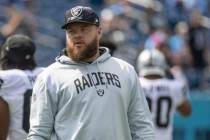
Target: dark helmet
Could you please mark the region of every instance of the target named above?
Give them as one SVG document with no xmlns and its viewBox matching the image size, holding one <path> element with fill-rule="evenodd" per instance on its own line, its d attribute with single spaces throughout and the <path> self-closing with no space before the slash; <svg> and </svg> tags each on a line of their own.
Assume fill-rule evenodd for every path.
<svg viewBox="0 0 210 140">
<path fill-rule="evenodd" d="M 36 65 L 36 64 L 34 60 L 34 56 L 36 49 L 35 43 L 32 40 L 32 39 L 27 36 L 19 34 L 15 34 L 17 35 L 13 35 L 7 38 L 5 42 L 1 48 L 0 60 L 1 68 L 4 69 L 9 69 L 16 68 L 24 70 L 27 69 L 34 69 Z"/>
</svg>

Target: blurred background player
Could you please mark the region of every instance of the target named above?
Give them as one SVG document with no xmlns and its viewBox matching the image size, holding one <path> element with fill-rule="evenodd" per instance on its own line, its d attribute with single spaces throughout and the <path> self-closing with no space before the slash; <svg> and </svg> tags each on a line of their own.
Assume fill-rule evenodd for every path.
<svg viewBox="0 0 210 140">
<path fill-rule="evenodd" d="M 1 115 L 2 121 L 0 122 L 8 122 L 4 125 L 0 124 L 0 130 L 2 130 L 2 140 L 13 140 L 25 140 L 27 135 L 27 127 L 29 124 L 27 121 L 28 116 L 29 118 L 28 107 L 30 107 L 31 86 L 29 81 L 24 72 L 20 70 L 16 69 L 11 69 L 13 70 L 0 70 L 0 78 L 2 82 L 0 92 L 0 98 L 2 98 L 9 106 L 9 112 L 4 111 Z M 7 109 L 6 105 L 0 107 L 1 111 L 3 110 L 7 110 Z M 9 128 L 8 135 L 6 132 L 8 131 L 4 130 L 5 128 Z M 2 118 L 3 115 L 8 117 L 6 117 Z"/>
<path fill-rule="evenodd" d="M 31 40 L 28 36 L 19 34 L 15 34 L 15 35 L 10 36 L 3 45 L 1 51 L 0 62 L 0 66 L 2 70 L 15 69 L 19 69 L 24 71 L 27 75 L 32 84 L 33 83 L 36 77 L 43 69 L 42 67 L 37 67 L 36 60 L 35 62 L 34 56 L 36 49 L 35 43 Z"/>
<path fill-rule="evenodd" d="M 1 69 L 0 74 L 1 83 L 0 96 L 8 103 L 10 112 L 10 126 L 8 136 L 8 140 L 22 140 L 26 139 L 29 127 L 30 100 L 32 92 L 32 87 L 37 75 L 44 69 L 39 67 L 38 68 L 34 59 L 34 55 L 36 47 L 33 41 L 28 37 L 24 35 L 17 34 L 9 37 L 6 41 L 2 47 L 1 51 L 0 60 L 0 65 Z"/>
<path fill-rule="evenodd" d="M 157 140 L 172 140 L 173 124 L 173 117 L 176 110 L 183 116 L 189 116 L 191 113 L 191 106 L 188 100 L 188 89 L 185 82 L 180 82 L 180 80 L 170 79 L 166 77 L 166 71 L 168 71 L 168 66 L 165 59 L 164 55 L 159 51 L 155 49 L 144 49 L 140 54 L 138 58 L 138 67 L 139 71 L 140 81 L 144 90 L 150 109 L 152 113 L 152 117 L 154 122 Z"/>
</svg>

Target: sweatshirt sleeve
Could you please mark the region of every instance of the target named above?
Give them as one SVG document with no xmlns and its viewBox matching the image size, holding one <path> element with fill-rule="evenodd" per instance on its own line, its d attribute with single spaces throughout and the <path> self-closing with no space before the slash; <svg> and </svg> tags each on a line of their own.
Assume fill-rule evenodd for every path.
<svg viewBox="0 0 210 140">
<path fill-rule="evenodd" d="M 54 120 L 57 108 L 57 98 L 56 93 L 55 95 L 56 90 L 53 85 L 52 80 L 45 78 L 44 79 L 42 75 L 40 75 L 37 79 L 34 86 L 33 90 L 32 97 L 30 120 L 30 128 L 27 140 L 49 140 L 53 132 L 54 122 Z"/>
<path fill-rule="evenodd" d="M 134 77 L 132 83 L 133 81 L 133 86 L 131 90 L 131 99 L 128 110 L 128 119 L 131 133 L 132 139 L 133 140 L 154 140 L 155 138 L 154 134 L 154 130 L 150 112 L 147 104 L 146 99 L 141 86 L 140 83 L 139 79 L 136 73 L 134 72 L 136 74 L 132 74 Z"/>
</svg>

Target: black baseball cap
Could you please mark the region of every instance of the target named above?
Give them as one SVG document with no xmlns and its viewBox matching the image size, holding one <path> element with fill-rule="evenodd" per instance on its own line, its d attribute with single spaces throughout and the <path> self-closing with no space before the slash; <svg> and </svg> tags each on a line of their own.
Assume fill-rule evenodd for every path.
<svg viewBox="0 0 210 140">
<path fill-rule="evenodd" d="M 92 24 L 98 26 L 100 25 L 99 17 L 98 16 L 93 9 L 89 7 L 80 6 L 76 6 L 66 11 L 65 16 L 65 23 L 62 27 L 62 29 L 66 29 L 69 24 L 72 23 L 79 22 Z"/>
<path fill-rule="evenodd" d="M 35 52 L 36 48 L 35 44 L 32 40 L 32 39 L 25 35 L 19 34 L 14 34 L 16 35 L 12 35 L 6 39 L 5 43 L 3 44 L 2 48 L 5 53 L 13 52 L 17 54 L 21 54 L 23 57 L 28 55 L 29 56 L 33 56 Z"/>
</svg>

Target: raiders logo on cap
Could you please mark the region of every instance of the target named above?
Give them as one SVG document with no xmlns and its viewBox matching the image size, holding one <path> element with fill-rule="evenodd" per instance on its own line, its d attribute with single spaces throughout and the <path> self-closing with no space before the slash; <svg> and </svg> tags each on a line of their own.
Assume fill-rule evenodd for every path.
<svg viewBox="0 0 210 140">
<path fill-rule="evenodd" d="M 81 15 L 82 11 L 82 6 L 77 6 L 73 8 L 72 7 L 71 12 L 72 16 L 77 17 Z"/>
<path fill-rule="evenodd" d="M 74 7 L 66 11 L 65 16 L 65 22 L 63 26 L 62 25 L 62 29 L 67 29 L 67 27 L 70 23 L 79 22 L 87 23 L 97 25 L 95 26 L 99 26 L 100 22 L 99 23 L 99 18 L 98 16 L 92 8 L 90 7 L 89 7 L 78 6 Z"/>
</svg>

